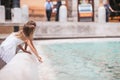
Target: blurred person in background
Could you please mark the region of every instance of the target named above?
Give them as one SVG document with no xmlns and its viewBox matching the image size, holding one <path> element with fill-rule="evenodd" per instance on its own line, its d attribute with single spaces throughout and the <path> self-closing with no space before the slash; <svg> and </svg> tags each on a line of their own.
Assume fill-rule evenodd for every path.
<svg viewBox="0 0 120 80">
<path fill-rule="evenodd" d="M 62 4 L 61 0 L 57 0 L 56 8 L 57 12 L 56 10 L 56 16 L 55 20 L 58 21 L 59 21 L 59 11 L 60 7 Z"/>
<path fill-rule="evenodd" d="M 52 4 L 51 0 L 46 0 L 45 4 L 45 8 L 46 12 L 47 21 L 50 21 L 51 20 L 51 16 L 53 7 L 53 2 Z"/>
</svg>

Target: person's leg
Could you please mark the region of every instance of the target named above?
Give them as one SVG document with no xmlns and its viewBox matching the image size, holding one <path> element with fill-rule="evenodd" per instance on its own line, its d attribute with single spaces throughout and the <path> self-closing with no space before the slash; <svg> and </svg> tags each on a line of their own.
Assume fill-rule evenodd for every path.
<svg viewBox="0 0 120 80">
<path fill-rule="evenodd" d="M 2 69 L 6 64 L 6 62 L 1 59 L 3 58 L 0 58 L 0 69 Z"/>
<path fill-rule="evenodd" d="M 46 12 L 47 21 L 49 21 L 49 17 L 48 14 L 49 16 L 49 11 L 47 9 Z"/>
<path fill-rule="evenodd" d="M 48 10 L 48 21 L 50 21 L 52 10 Z"/>
<path fill-rule="evenodd" d="M 51 20 L 52 8 L 49 12 L 49 22 Z"/>
<path fill-rule="evenodd" d="M 109 15 L 110 14 L 106 13 L 106 22 L 110 21 L 109 20 Z"/>
<path fill-rule="evenodd" d="M 48 12 L 48 21 L 50 21 L 50 9 Z"/>
<path fill-rule="evenodd" d="M 56 17 L 56 21 L 58 21 L 58 16 L 59 18 L 58 13 L 59 13 L 57 8 Z"/>
<path fill-rule="evenodd" d="M 58 22 L 59 20 L 59 10 L 58 8 L 57 20 Z"/>
</svg>

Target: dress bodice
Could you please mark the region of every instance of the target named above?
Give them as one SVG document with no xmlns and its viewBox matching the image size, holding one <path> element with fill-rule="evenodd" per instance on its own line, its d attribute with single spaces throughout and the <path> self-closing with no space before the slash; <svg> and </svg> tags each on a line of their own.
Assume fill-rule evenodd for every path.
<svg viewBox="0 0 120 80">
<path fill-rule="evenodd" d="M 1 44 L 0 47 L 0 56 L 4 61 L 8 62 L 13 58 L 16 53 L 16 50 L 17 46 L 23 43 L 23 40 L 20 39 L 15 36 L 15 33 L 10 34 Z"/>
<path fill-rule="evenodd" d="M 6 47 L 6 48 L 12 46 L 12 47 L 17 46 L 22 43 L 23 43 L 23 41 L 15 36 L 15 33 L 10 34 L 2 43 L 1 46 Z"/>
</svg>

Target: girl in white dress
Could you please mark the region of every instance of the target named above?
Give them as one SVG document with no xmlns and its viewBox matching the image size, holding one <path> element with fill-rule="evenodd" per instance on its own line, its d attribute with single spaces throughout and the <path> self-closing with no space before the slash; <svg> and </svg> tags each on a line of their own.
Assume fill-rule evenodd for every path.
<svg viewBox="0 0 120 80">
<path fill-rule="evenodd" d="M 39 79 L 38 72 L 38 63 L 36 59 L 38 59 L 38 61 L 42 62 L 42 60 L 34 46 L 32 42 L 33 37 L 33 33 L 35 29 L 35 25 L 31 25 L 31 22 L 30 25 L 28 21 L 27 25 L 24 25 L 23 29 L 18 32 L 10 34 L 11 35 L 7 37 L 5 41 L 3 41 L 3 42 L 0 46 L 0 56 L 1 60 L 0 62 L 5 63 L 2 67 L 3 67 L 0 71 L 0 80 L 37 80 Z M 16 53 L 16 47 L 19 46 L 22 51 L 18 51 L 20 52 L 17 54 Z M 24 48 L 19 44 L 22 44 L 25 43 L 26 47 Z M 30 50 L 26 49 L 27 47 L 27 45 L 29 49 Z"/>
<path fill-rule="evenodd" d="M 35 25 L 29 25 L 29 21 L 26 26 L 25 24 L 23 28 L 23 29 L 15 33 L 9 34 L 11 35 L 7 37 L 5 41 L 4 40 L 0 46 L 0 69 L 1 69 L 7 64 L 8 64 L 9 61 L 11 61 L 11 59 L 15 56 L 16 52 L 17 45 L 18 46 L 20 46 L 18 47 L 26 53 L 27 53 L 31 54 L 34 53 L 35 55 L 38 59 L 38 60 L 42 62 L 41 58 L 38 54 L 38 53 L 33 44 L 32 39 L 33 33 L 35 29 Z M 20 44 L 23 44 L 24 43 L 29 46 L 29 47 L 31 51 L 26 50 L 26 46 L 24 49 Z"/>
</svg>

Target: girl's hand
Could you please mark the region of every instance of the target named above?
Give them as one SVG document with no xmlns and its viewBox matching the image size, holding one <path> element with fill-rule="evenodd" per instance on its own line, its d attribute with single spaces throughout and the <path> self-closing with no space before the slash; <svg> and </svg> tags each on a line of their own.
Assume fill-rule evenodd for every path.
<svg viewBox="0 0 120 80">
<path fill-rule="evenodd" d="M 39 56 L 37 57 L 40 62 L 42 63 L 43 62 L 41 57 Z"/>
</svg>

